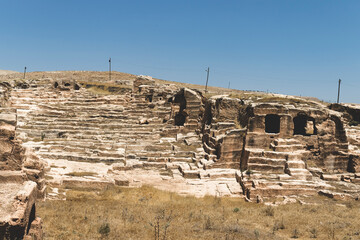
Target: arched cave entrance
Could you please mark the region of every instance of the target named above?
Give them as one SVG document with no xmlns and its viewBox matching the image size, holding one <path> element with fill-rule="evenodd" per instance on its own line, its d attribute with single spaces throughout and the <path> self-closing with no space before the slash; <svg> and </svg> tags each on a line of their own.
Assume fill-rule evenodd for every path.
<svg viewBox="0 0 360 240">
<path fill-rule="evenodd" d="M 315 124 L 315 119 L 302 114 L 297 116 L 293 119 L 294 125 L 294 135 L 302 135 L 304 136 L 315 135 L 317 134 L 317 130 Z"/>
<path fill-rule="evenodd" d="M 280 131 L 280 116 L 279 116 L 275 114 L 267 114 L 265 118 L 265 132 L 268 133 L 279 133 Z"/>
</svg>

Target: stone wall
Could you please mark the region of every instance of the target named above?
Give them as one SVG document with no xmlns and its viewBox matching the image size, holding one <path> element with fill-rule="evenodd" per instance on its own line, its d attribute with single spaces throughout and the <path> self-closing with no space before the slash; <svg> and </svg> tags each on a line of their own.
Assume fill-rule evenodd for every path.
<svg viewBox="0 0 360 240">
<path fill-rule="evenodd" d="M 41 161 L 29 150 L 23 147 L 21 141 L 16 139 L 15 133 L 17 124 L 17 115 L 15 109 L 7 108 L 0 108 L 0 190 L 0 239 L 23 239 L 26 235 L 30 233 L 38 239 L 42 239 L 41 220 L 36 217 L 36 211 L 35 202 L 38 197 L 42 197 L 45 191 L 45 183 L 43 177 L 44 167 Z"/>
</svg>

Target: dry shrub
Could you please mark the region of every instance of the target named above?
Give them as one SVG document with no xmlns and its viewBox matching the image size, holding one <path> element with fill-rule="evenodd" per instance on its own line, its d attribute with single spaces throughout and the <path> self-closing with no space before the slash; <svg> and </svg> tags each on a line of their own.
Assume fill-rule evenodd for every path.
<svg viewBox="0 0 360 240">
<path fill-rule="evenodd" d="M 264 211 L 265 216 L 269 216 L 273 217 L 275 212 L 274 208 L 270 206 L 268 206 Z"/>
</svg>

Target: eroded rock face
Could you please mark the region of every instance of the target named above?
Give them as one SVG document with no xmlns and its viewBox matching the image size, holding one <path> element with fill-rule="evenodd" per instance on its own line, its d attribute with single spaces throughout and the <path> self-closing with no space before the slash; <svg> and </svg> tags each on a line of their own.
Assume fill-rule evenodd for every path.
<svg viewBox="0 0 360 240">
<path fill-rule="evenodd" d="M 43 189 L 43 182 L 36 180 L 42 178 L 41 165 L 36 157 L 48 162 L 50 166 L 48 175 L 54 179 L 48 182 L 54 186 L 93 186 L 95 190 L 108 185 L 134 185 L 138 184 L 136 173 L 142 170 L 166 171 L 161 179 L 176 184 L 175 179 L 186 182 L 192 179 L 200 180 L 196 194 L 240 195 L 240 192 L 252 200 L 260 199 L 280 195 L 305 195 L 317 194 L 317 188 L 330 188 L 330 179 L 343 179 L 354 185 L 357 193 L 355 172 L 359 169 L 360 143 L 359 130 L 355 127 L 349 127 L 350 110 L 334 109 L 302 99 L 272 96 L 273 100 L 240 99 L 223 95 L 208 98 L 199 90 L 184 88 L 171 84 L 162 84 L 147 76 L 138 76 L 133 82 L 132 88 L 119 84 L 116 88 L 125 88 L 116 94 L 98 95 L 85 91 L 89 86 L 77 90 L 73 88 L 75 82 L 65 91 L 58 91 L 53 80 L 33 88 L 17 89 L 12 92 L 11 101 L 20 111 L 18 134 L 34 152 L 21 152 L 25 157 L 19 165 L 28 178 L 38 182 L 38 189 Z M 78 172 L 91 172 L 90 176 L 76 176 Z M 11 123 L 5 123 L 4 130 L 11 127 Z M 228 180 L 224 185 L 219 180 L 224 178 Z M 64 85 L 66 81 L 62 80 L 57 87 Z M 4 140 L 4 151 L 9 148 Z M 212 183 L 218 179 L 217 185 Z"/>
<path fill-rule="evenodd" d="M 21 141 L 16 139 L 15 133 L 17 122 L 17 115 L 15 109 L 7 108 L 1 108 L 0 111 L 0 198 L 0 239 L 22 239 L 30 232 L 32 222 L 35 220 L 35 202 L 38 196 L 44 193 L 45 189 L 42 177 L 44 168 L 43 164 L 39 159 L 24 148 Z M 41 239 L 41 225 L 37 224 L 37 230 L 31 230 L 35 234 Z"/>
<path fill-rule="evenodd" d="M 42 221 L 38 218 L 36 218 L 36 209 L 35 204 L 37 197 L 37 186 L 35 182 L 30 181 L 26 181 L 22 183 L 9 182 L 11 183 L 0 183 L 0 200 L 1 204 L 0 209 L 0 239 L 27 239 L 26 236 L 31 234 L 37 236 L 37 239 L 42 239 L 42 231 L 41 226 L 38 222 Z"/>
<path fill-rule="evenodd" d="M 81 88 L 81 84 L 78 84 L 76 81 L 72 80 L 51 80 L 53 88 L 62 91 L 79 90 Z"/>
<path fill-rule="evenodd" d="M 243 171 L 238 180 L 241 184 L 244 192 L 249 198 L 254 199 L 261 197 L 275 196 L 279 194 L 301 194 L 301 189 L 304 188 L 303 193 L 316 193 L 316 191 L 305 190 L 305 186 L 294 189 L 285 188 L 283 184 L 277 190 L 267 189 L 268 184 L 275 184 L 267 179 L 275 177 L 282 181 L 312 181 L 313 177 L 323 174 L 345 174 L 358 171 L 358 152 L 351 150 L 357 148 L 358 141 L 355 129 L 350 130 L 355 134 L 347 136 L 349 121 L 354 121 L 357 115 L 355 110 L 349 110 L 349 105 L 345 108 L 339 108 L 345 115 L 322 106 L 317 106 L 303 104 L 301 107 L 290 104 L 276 102 L 272 103 L 258 103 L 247 100 L 232 99 L 222 96 L 215 96 L 206 101 L 202 124 L 203 142 L 207 160 L 205 167 L 231 167 Z M 259 185 L 254 183 L 252 179 L 248 178 L 245 172 L 259 174 L 257 182 L 264 181 Z M 322 173 L 319 175 L 314 169 L 318 169 Z M 350 149 L 348 139 L 352 142 Z M 234 138 L 234 130 L 238 136 Z M 229 164 L 234 161 L 237 164 Z"/>
</svg>

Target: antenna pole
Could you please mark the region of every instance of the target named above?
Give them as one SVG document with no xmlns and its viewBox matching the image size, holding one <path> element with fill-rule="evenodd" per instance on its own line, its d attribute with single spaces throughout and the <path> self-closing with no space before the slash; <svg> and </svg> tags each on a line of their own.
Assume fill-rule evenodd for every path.
<svg viewBox="0 0 360 240">
<path fill-rule="evenodd" d="M 339 103 L 340 93 L 340 92 L 341 78 L 340 80 L 339 78 L 338 89 L 338 94 L 337 99 L 337 103 Z"/>
<path fill-rule="evenodd" d="M 111 82 L 111 58 L 109 58 L 109 79 Z"/>
<path fill-rule="evenodd" d="M 207 77 L 205 89 L 205 92 L 207 92 L 208 81 L 209 77 L 209 72 L 210 70 L 208 66 L 207 70 L 205 70 L 207 73 Z"/>
<path fill-rule="evenodd" d="M 25 80 L 26 72 L 27 67 L 25 65 L 24 70 L 24 78 Z"/>
</svg>

